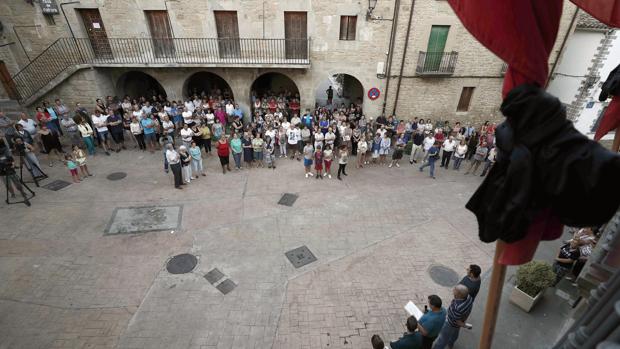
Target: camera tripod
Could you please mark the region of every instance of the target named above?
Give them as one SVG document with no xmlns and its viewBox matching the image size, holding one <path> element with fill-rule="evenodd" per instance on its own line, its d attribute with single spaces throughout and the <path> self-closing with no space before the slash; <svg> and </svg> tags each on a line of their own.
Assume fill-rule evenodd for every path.
<svg viewBox="0 0 620 349">
<path fill-rule="evenodd" d="M 20 153 L 19 158 L 19 167 L 20 169 L 19 173 L 19 177 L 23 184 L 23 168 L 25 167 L 30 174 L 36 187 L 39 187 L 39 181 L 48 177 L 36 163 L 28 161 L 24 154 Z M 35 175 L 34 172 L 35 169 L 38 170 L 39 175 Z"/>
<path fill-rule="evenodd" d="M 6 187 L 6 204 L 12 204 L 23 203 L 27 206 L 31 206 L 30 199 L 36 195 L 17 175 L 15 171 L 12 171 L 7 173 L 3 176 Z M 11 202 L 9 199 L 9 194 L 13 198 L 15 198 L 15 194 L 13 186 L 19 191 L 23 198 L 23 201 L 17 201 Z M 26 188 L 27 192 L 23 189 Z"/>
</svg>

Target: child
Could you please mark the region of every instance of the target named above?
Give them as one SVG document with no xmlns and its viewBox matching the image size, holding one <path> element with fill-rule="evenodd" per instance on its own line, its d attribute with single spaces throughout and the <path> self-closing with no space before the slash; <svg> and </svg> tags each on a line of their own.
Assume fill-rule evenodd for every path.
<svg viewBox="0 0 620 349">
<path fill-rule="evenodd" d="M 275 147 L 274 142 L 270 136 L 265 136 L 264 155 L 265 161 L 267 164 L 269 169 L 270 168 L 274 169 L 276 168 L 275 163 L 275 154 L 274 156 Z"/>
<path fill-rule="evenodd" d="M 346 166 L 348 162 L 348 153 L 347 146 L 345 145 L 341 145 L 339 149 L 339 166 L 337 178 L 342 181 L 341 174 L 345 176 L 347 176 L 346 170 Z"/>
<path fill-rule="evenodd" d="M 392 160 L 389 166 L 389 168 L 393 167 L 395 165 L 396 167 L 400 167 L 399 162 L 402 158 L 405 145 L 404 139 L 404 135 L 401 134 L 396 143 L 396 146 L 394 152 L 392 156 Z"/>
<path fill-rule="evenodd" d="M 331 166 L 333 159 L 333 153 L 332 149 L 330 145 L 326 145 L 324 150 L 323 153 L 323 159 L 325 167 L 325 173 L 330 180 L 331 178 Z"/>
<path fill-rule="evenodd" d="M 67 154 L 66 156 L 65 154 L 65 162 L 68 168 L 73 179 L 74 183 L 80 183 L 79 175 L 77 170 L 78 166 L 71 155 Z"/>
<path fill-rule="evenodd" d="M 375 138 L 373 139 L 372 148 L 372 154 L 371 163 L 373 164 L 377 164 L 377 159 L 379 158 L 379 154 L 381 145 L 381 141 L 382 139 L 380 133 L 376 133 Z"/>
<path fill-rule="evenodd" d="M 304 162 L 305 172 L 305 176 L 306 178 L 314 176 L 315 175 L 311 173 L 311 168 L 313 160 L 313 146 L 309 143 L 304 146 L 303 150 Z"/>
<path fill-rule="evenodd" d="M 323 154 L 321 150 L 321 145 L 317 145 L 316 149 L 314 154 L 315 168 L 317 175 L 316 174 L 316 179 L 323 179 L 322 171 L 323 169 Z"/>
<path fill-rule="evenodd" d="M 205 172 L 204 172 L 202 160 L 202 156 L 200 148 L 196 143 L 195 141 L 191 141 L 191 146 L 189 150 L 189 154 L 191 157 L 191 159 L 192 175 L 194 171 L 196 174 L 196 180 L 198 177 L 200 173 L 202 176 L 206 176 Z"/>
<path fill-rule="evenodd" d="M 183 145 L 179 147 L 179 154 L 181 162 L 182 170 L 183 183 L 186 184 L 190 183 L 191 179 L 195 179 L 196 178 L 192 177 L 190 164 L 191 160 L 186 147 Z"/>
<path fill-rule="evenodd" d="M 86 155 L 84 151 L 77 145 L 73 145 L 73 148 L 72 155 L 80 169 L 80 171 L 83 177 L 82 179 L 86 179 L 88 175 L 89 177 L 93 175 L 89 173 L 88 168 L 86 164 Z"/>
</svg>

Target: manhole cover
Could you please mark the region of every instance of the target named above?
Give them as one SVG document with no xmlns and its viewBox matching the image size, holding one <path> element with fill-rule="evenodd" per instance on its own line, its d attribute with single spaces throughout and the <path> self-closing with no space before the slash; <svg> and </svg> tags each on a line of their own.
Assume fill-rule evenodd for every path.
<svg viewBox="0 0 620 349">
<path fill-rule="evenodd" d="M 213 285 L 214 284 L 222 278 L 224 277 L 224 274 L 216 268 L 214 268 L 206 274 L 204 276 L 207 281 L 211 284 Z"/>
<path fill-rule="evenodd" d="M 459 281 L 459 275 L 452 269 L 448 267 L 441 265 L 433 265 L 428 269 L 428 273 L 434 282 L 442 286 L 449 287 L 456 285 Z"/>
<path fill-rule="evenodd" d="M 219 291 L 225 295 L 230 292 L 237 286 L 232 280 L 228 279 L 226 279 L 217 286 L 216 287 Z"/>
<path fill-rule="evenodd" d="M 197 264 L 197 259 L 194 255 L 188 254 L 181 254 L 173 257 L 169 260 L 166 267 L 168 272 L 172 274 L 182 274 L 191 272 Z"/>
<path fill-rule="evenodd" d="M 116 173 L 112 173 L 107 176 L 107 179 L 113 181 L 119 180 L 125 178 L 127 175 L 127 173 L 123 172 L 114 172 Z"/>
<path fill-rule="evenodd" d="M 45 188 L 53 191 L 57 191 L 71 185 L 71 184 L 72 183 L 61 180 L 56 180 L 52 182 L 43 186 Z"/>
<path fill-rule="evenodd" d="M 303 246 L 292 250 L 285 253 L 286 256 L 296 269 L 312 262 L 318 260 L 313 254 L 306 246 Z"/>
<path fill-rule="evenodd" d="M 278 202 L 278 204 L 287 206 L 291 207 L 295 202 L 298 197 L 298 195 L 289 193 L 284 193 L 281 198 Z"/>
</svg>

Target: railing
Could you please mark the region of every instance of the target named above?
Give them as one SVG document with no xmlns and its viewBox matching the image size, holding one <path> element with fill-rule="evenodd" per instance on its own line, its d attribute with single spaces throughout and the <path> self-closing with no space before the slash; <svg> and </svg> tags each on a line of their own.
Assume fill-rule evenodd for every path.
<svg viewBox="0 0 620 349">
<path fill-rule="evenodd" d="M 458 56 L 458 52 L 424 52 L 420 51 L 418 62 L 416 69 L 416 74 L 421 75 L 452 75 L 454 72 Z"/>
<path fill-rule="evenodd" d="M 103 39 L 93 42 L 86 38 L 62 38 L 57 40 L 20 71 L 12 77 L 10 83 L 14 86 L 20 102 L 30 98 L 65 70 L 78 65 L 151 64 L 201 64 L 242 65 L 309 65 L 309 55 L 310 39 L 273 39 L 213 38 L 113 38 Z"/>
</svg>

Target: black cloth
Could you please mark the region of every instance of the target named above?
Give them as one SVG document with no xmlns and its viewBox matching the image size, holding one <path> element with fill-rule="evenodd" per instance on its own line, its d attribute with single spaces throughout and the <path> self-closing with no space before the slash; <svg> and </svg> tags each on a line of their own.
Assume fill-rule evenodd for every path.
<svg viewBox="0 0 620 349">
<path fill-rule="evenodd" d="M 571 268 L 574 262 L 574 261 L 578 260 L 580 256 L 580 252 L 579 248 L 572 249 L 570 245 L 570 243 L 566 243 L 561 247 L 557 257 L 563 259 L 569 259 L 573 262 L 568 263 L 564 263 L 557 261 L 556 262 L 558 265 L 564 268 Z"/>
<path fill-rule="evenodd" d="M 496 137 L 498 153 L 496 162 L 483 182 L 465 206 L 477 216 L 480 240 L 490 242 L 500 239 L 509 243 L 522 239 L 534 217 L 540 210 L 550 208 L 561 223 L 575 227 L 595 226 L 607 222 L 616 211 L 620 203 L 620 187 L 617 181 L 620 176 L 620 156 L 611 152 L 578 132 L 566 117 L 565 109 L 558 99 L 536 86 L 523 84 L 510 91 L 500 107 L 507 120 L 496 128 Z"/>
<path fill-rule="evenodd" d="M 175 164 L 170 164 L 170 168 L 173 174 L 174 178 L 174 184 L 176 188 L 180 187 L 182 184 L 182 179 L 181 166 L 180 162 Z"/>
<path fill-rule="evenodd" d="M 620 65 L 619 65 L 611 71 L 606 80 L 601 87 L 601 91 L 599 97 L 600 102 L 606 101 L 609 97 L 614 96 L 620 96 Z"/>
<path fill-rule="evenodd" d="M 422 145 L 423 141 L 425 137 L 424 137 L 423 133 L 416 133 L 413 137 L 413 144 L 418 145 L 418 146 Z"/>
</svg>

